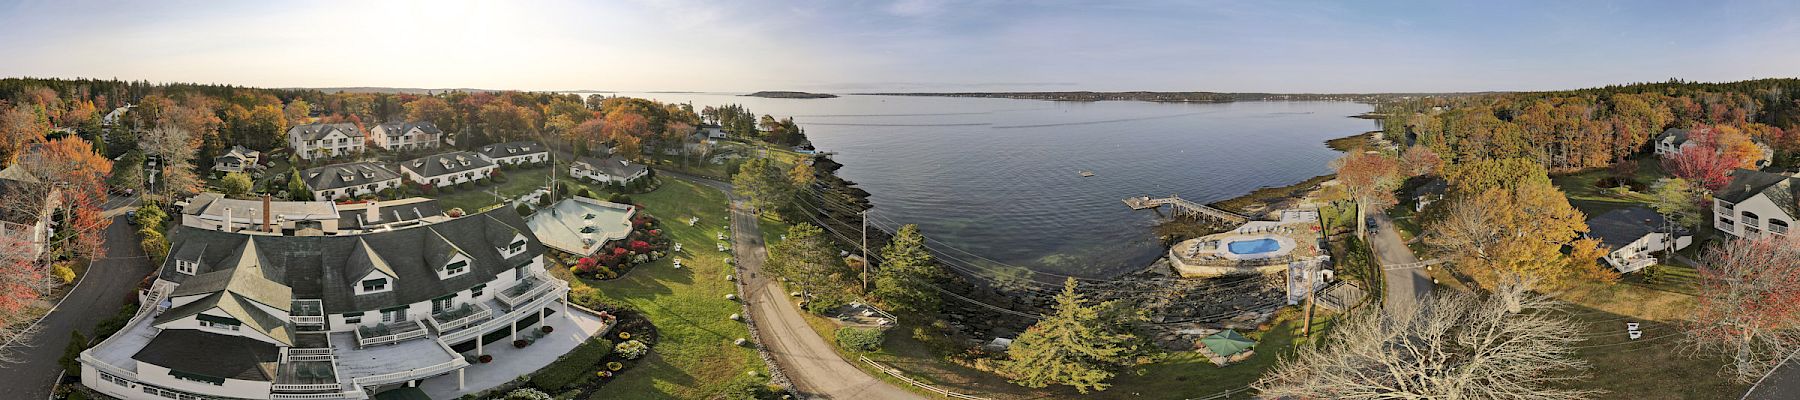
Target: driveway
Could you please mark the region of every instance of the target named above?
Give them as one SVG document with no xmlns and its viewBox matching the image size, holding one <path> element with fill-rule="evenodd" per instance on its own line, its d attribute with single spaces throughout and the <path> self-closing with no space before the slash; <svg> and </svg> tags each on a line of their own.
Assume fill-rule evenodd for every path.
<svg viewBox="0 0 1800 400">
<path fill-rule="evenodd" d="M 8 388 L 7 398 L 36 399 L 48 397 L 62 367 L 57 363 L 70 339 L 70 332 L 78 330 L 92 339 L 93 328 L 100 322 L 116 314 L 119 309 L 135 297 L 137 284 L 156 268 L 147 261 L 135 235 L 135 228 L 121 216 L 115 216 L 111 225 L 105 232 L 107 257 L 93 262 L 72 291 L 36 325 L 38 332 L 4 348 L 6 355 L 18 361 L 0 366 L 0 387 Z"/>
<path fill-rule="evenodd" d="M 1406 302 L 1415 302 L 1429 296 L 1432 286 L 1431 279 L 1422 268 L 1407 267 L 1420 262 L 1405 244 L 1391 220 L 1385 213 L 1369 214 L 1377 223 L 1371 227 L 1377 231 L 1371 233 L 1369 243 L 1377 261 L 1384 269 L 1384 283 L 1386 287 L 1384 305 L 1390 307 Z M 1397 266 L 1401 268 L 1390 269 Z"/>
<path fill-rule="evenodd" d="M 727 183 L 675 173 L 659 171 L 660 175 L 675 177 L 725 191 L 731 199 L 731 222 L 735 255 L 752 322 L 758 330 L 762 344 L 772 355 L 781 371 L 785 373 L 802 396 L 809 398 L 844 399 L 924 399 L 918 395 L 874 378 L 844 359 L 822 338 L 807 325 L 798 308 L 787 296 L 779 283 L 761 271 L 767 254 L 758 225 L 758 217 L 750 212 L 747 201 L 731 193 L 731 186 Z"/>
</svg>

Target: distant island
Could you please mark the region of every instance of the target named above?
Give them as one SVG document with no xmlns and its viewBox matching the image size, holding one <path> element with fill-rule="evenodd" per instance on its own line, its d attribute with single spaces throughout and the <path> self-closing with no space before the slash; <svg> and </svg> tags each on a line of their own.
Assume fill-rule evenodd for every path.
<svg viewBox="0 0 1800 400">
<path fill-rule="evenodd" d="M 1456 97 L 1476 95 L 1487 93 L 1383 93 L 1361 94 L 1267 93 L 1174 92 L 1131 91 L 1127 92 L 1104 92 L 1074 91 L 1070 92 L 963 92 L 941 93 L 856 93 L 860 95 L 885 95 L 908 96 L 1008 98 L 1060 101 L 1138 101 L 1161 102 L 1216 103 L 1239 101 L 1317 101 L 1321 100 L 1338 101 L 1376 102 L 1397 99 L 1420 97 Z"/>
<path fill-rule="evenodd" d="M 792 91 L 758 91 L 744 96 L 771 98 L 809 99 L 826 98 L 834 98 L 838 97 L 837 95 L 820 93 L 812 93 Z"/>
</svg>

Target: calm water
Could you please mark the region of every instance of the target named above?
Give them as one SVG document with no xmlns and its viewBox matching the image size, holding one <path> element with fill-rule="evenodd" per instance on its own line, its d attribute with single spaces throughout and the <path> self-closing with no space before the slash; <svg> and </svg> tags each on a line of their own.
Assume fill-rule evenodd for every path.
<svg viewBox="0 0 1800 400">
<path fill-rule="evenodd" d="M 717 94 L 620 93 L 624 95 L 705 106 L 738 103 L 759 114 L 795 117 L 819 149 L 833 152 L 846 167 L 838 173 L 872 193 L 876 224 L 915 223 L 931 238 L 980 256 L 952 252 L 969 262 L 996 262 L 1048 272 L 1099 277 L 1142 267 L 1158 257 L 1162 251 L 1152 232 L 1153 212 L 1133 212 L 1119 201 L 1131 196 L 1175 194 L 1205 203 L 1239 196 L 1263 186 L 1282 186 L 1329 172 L 1327 163 L 1338 155 L 1322 141 L 1379 128 L 1374 122 L 1346 117 L 1371 110 L 1368 105 L 1343 102 L 1248 102 L 1224 104 L 1167 104 L 1136 102 L 1067 103 L 1029 100 L 882 96 L 847 96 L 834 99 L 769 99 Z M 1080 177 L 1080 170 L 1092 170 L 1097 176 Z"/>
</svg>

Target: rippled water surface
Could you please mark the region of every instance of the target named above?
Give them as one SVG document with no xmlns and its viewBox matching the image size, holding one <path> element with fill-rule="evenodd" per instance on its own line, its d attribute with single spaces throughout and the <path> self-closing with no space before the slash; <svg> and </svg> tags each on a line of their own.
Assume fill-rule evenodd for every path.
<svg viewBox="0 0 1800 400">
<path fill-rule="evenodd" d="M 1208 202 L 1239 196 L 1261 187 L 1286 185 L 1329 172 L 1326 163 L 1338 155 L 1322 141 L 1379 128 L 1371 121 L 1347 117 L 1371 110 L 1368 105 L 1344 102 L 1245 102 L 1221 104 L 1169 104 L 1138 102 L 1067 103 L 1030 100 L 850 95 L 833 99 L 764 99 L 721 94 L 621 93 L 625 95 L 705 106 L 739 103 L 760 114 L 795 117 L 819 149 L 837 153 L 835 159 L 846 165 L 839 173 L 872 193 L 877 222 L 917 223 L 929 237 L 1000 263 L 1065 274 L 1102 276 L 1142 267 L 1162 252 L 1150 229 L 1156 216 L 1148 211 L 1133 212 L 1119 200 L 1131 196 L 1176 194 L 1189 199 Z M 955 253 L 971 262 L 989 263 L 969 254 Z M 1081 170 L 1094 171 L 1094 177 L 1080 177 Z"/>
</svg>

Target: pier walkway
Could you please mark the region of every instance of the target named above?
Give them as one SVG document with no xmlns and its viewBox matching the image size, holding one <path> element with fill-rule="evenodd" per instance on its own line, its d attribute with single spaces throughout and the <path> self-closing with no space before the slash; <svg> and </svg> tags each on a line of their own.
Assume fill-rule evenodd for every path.
<svg viewBox="0 0 1800 400">
<path fill-rule="evenodd" d="M 1153 198 L 1146 196 L 1129 198 L 1122 200 L 1125 204 L 1135 210 L 1160 208 L 1165 205 L 1170 206 L 1173 212 L 1179 215 L 1184 213 L 1200 215 L 1222 220 L 1227 222 L 1241 224 L 1250 221 L 1248 217 L 1208 206 L 1172 195 L 1164 198 Z"/>
</svg>

